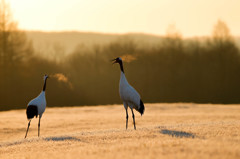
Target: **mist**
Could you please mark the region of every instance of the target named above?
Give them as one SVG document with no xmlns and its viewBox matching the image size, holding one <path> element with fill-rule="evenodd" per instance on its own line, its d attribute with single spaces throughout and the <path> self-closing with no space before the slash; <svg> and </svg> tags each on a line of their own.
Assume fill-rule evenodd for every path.
<svg viewBox="0 0 240 159">
<path fill-rule="evenodd" d="M 35 97 L 41 92 L 43 83 L 42 79 L 45 73 L 51 76 L 47 82 L 46 96 L 49 107 L 54 106 L 72 106 L 93 105 L 121 103 L 118 91 L 120 72 L 119 66 L 113 65 L 110 61 L 118 56 L 122 58 L 126 76 L 129 82 L 141 95 L 142 100 L 147 103 L 164 102 L 185 102 L 208 103 L 240 103 L 240 76 L 239 72 L 240 68 L 240 50 L 226 23 L 220 20 L 214 25 L 212 34 L 204 38 L 198 38 L 184 39 L 176 29 L 172 29 L 168 30 L 166 35 L 161 37 L 139 34 L 136 39 L 136 35 L 106 35 L 105 42 L 101 42 L 101 36 L 83 35 L 94 42 L 80 41 L 76 40 L 69 50 L 63 42 L 49 42 L 50 36 L 41 46 L 36 44 L 34 40 L 29 37 L 27 32 L 19 30 L 16 22 L 9 17 L 5 17 L 1 22 L 4 26 L 0 30 L 0 110 L 18 109 L 25 108 L 29 100 Z M 5 11 L 1 9 L 1 14 Z"/>
</svg>

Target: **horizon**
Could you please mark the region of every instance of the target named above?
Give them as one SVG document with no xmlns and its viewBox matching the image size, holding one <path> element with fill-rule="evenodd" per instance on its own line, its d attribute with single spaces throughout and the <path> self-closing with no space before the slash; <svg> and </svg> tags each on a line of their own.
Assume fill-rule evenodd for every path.
<svg viewBox="0 0 240 159">
<path fill-rule="evenodd" d="M 64 30 L 60 31 L 62 30 L 57 31 L 39 30 L 27 30 L 21 29 L 21 31 L 30 32 L 47 33 L 72 33 L 77 32 L 75 33 L 91 34 L 96 34 L 107 35 L 111 35 L 115 36 L 114 35 L 118 36 L 127 35 L 142 35 L 158 37 L 166 37 L 166 35 L 159 35 L 150 33 L 140 32 L 134 32 L 118 33 L 102 32 L 87 31 L 71 30 Z M 211 35 L 202 35 L 198 36 L 191 36 L 187 37 L 183 36 L 182 39 L 186 39 L 199 38 L 205 38 L 213 36 Z M 240 35 L 232 35 L 233 38 L 240 38 Z"/>
</svg>

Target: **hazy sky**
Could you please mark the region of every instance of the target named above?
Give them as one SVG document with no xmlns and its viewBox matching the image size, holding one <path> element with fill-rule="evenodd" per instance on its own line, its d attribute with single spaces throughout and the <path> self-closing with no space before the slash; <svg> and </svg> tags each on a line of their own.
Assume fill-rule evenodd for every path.
<svg viewBox="0 0 240 159">
<path fill-rule="evenodd" d="M 10 5 L 13 13 L 14 19 L 18 21 L 20 29 L 33 30 L 56 31 L 70 30 L 97 32 L 114 33 L 142 32 L 160 35 L 164 35 L 169 25 L 174 24 L 184 37 L 195 36 L 210 35 L 213 27 L 219 18 L 220 19 L 227 23 L 232 35 L 236 35 L 240 36 L 240 0 L 5 0 L 10 3 Z"/>
</svg>

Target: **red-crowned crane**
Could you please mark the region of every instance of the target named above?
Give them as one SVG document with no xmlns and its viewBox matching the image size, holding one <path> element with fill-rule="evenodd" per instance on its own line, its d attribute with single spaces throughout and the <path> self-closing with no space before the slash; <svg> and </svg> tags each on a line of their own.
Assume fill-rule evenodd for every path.
<svg viewBox="0 0 240 159">
<path fill-rule="evenodd" d="M 124 72 L 122 59 L 119 57 L 117 58 L 112 60 L 114 65 L 114 63 L 118 63 L 120 66 L 121 71 L 121 75 L 120 79 L 119 88 L 120 98 L 122 99 L 124 107 L 126 111 L 126 130 L 128 127 L 128 107 L 130 108 L 132 112 L 132 116 L 134 125 L 134 129 L 136 130 L 135 122 L 135 118 L 133 110 L 134 109 L 140 113 L 142 115 L 144 114 L 145 108 L 143 103 L 139 94 L 128 82 L 125 76 Z"/>
<path fill-rule="evenodd" d="M 44 75 L 44 83 L 42 92 L 35 98 L 28 103 L 26 111 L 27 118 L 29 121 L 28 126 L 26 132 L 25 139 L 27 136 L 27 135 L 29 128 L 31 120 L 34 118 L 35 115 L 36 119 L 39 115 L 38 130 L 38 138 L 40 135 L 40 121 L 43 114 L 45 110 L 46 106 L 46 100 L 45 96 L 46 84 L 48 77 L 48 75 Z"/>
</svg>

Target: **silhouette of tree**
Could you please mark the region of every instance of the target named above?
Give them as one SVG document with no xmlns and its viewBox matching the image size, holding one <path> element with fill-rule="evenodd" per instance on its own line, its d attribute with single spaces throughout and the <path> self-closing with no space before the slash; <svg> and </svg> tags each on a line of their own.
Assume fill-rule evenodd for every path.
<svg viewBox="0 0 240 159">
<path fill-rule="evenodd" d="M 24 60 L 26 60 L 32 52 L 32 46 L 30 42 L 28 42 L 25 33 L 22 31 L 18 30 L 17 23 L 17 22 L 13 20 L 11 12 L 10 7 L 5 1 L 6 0 L 0 0 L 0 60 L 0 65 L 4 67 L 12 66 L 12 65 Z"/>
<path fill-rule="evenodd" d="M 232 36 L 231 35 L 228 27 L 225 22 L 224 22 L 220 20 L 218 20 L 213 29 L 212 35 L 213 37 L 213 42 L 218 45 L 223 45 L 224 43 L 227 44 L 232 42 L 233 40 Z"/>
<path fill-rule="evenodd" d="M 179 30 L 178 32 L 178 30 L 174 24 L 170 24 L 172 25 L 169 25 L 166 31 L 166 38 L 163 40 L 162 45 L 169 48 L 173 48 L 174 50 L 175 51 L 181 49 L 182 49 L 183 46 L 181 45 L 183 44 L 182 41 L 182 36 L 180 32 Z"/>
</svg>

